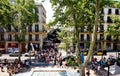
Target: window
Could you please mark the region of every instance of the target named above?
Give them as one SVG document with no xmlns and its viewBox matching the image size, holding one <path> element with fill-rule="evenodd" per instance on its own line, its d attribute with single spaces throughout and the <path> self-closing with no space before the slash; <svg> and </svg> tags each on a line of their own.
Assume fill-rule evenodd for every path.
<svg viewBox="0 0 120 76">
<path fill-rule="evenodd" d="M 28 28 L 28 32 L 32 32 L 32 26 L 31 24 Z"/>
<path fill-rule="evenodd" d="M 118 41 L 119 40 L 118 36 L 112 39 L 115 41 Z"/>
<path fill-rule="evenodd" d="M 115 11 L 116 16 L 117 15 L 119 15 L 119 10 L 117 8 Z"/>
<path fill-rule="evenodd" d="M 90 41 L 90 36 L 91 35 L 87 34 L 87 41 Z"/>
<path fill-rule="evenodd" d="M 92 32 L 93 31 L 92 27 L 93 29 L 93 25 L 89 24 L 91 25 L 88 25 L 86 30 L 90 32 Z"/>
<path fill-rule="evenodd" d="M 1 41 L 4 40 L 4 34 L 2 34 L 0 35 Z"/>
<path fill-rule="evenodd" d="M 111 44 L 110 43 L 106 43 L 106 50 L 111 50 Z"/>
<path fill-rule="evenodd" d="M 100 32 L 103 32 L 104 30 L 104 26 L 102 25 L 100 25 Z"/>
<path fill-rule="evenodd" d="M 82 27 L 81 32 L 84 32 L 84 29 Z"/>
<path fill-rule="evenodd" d="M 108 34 L 106 40 L 112 41 L 111 40 L 111 36 L 109 35 Z"/>
<path fill-rule="evenodd" d="M 8 25 L 8 32 L 11 32 L 11 25 Z"/>
<path fill-rule="evenodd" d="M 35 36 L 35 40 L 38 41 L 39 41 L 39 34 L 36 34 Z"/>
<path fill-rule="evenodd" d="M 110 8 L 108 11 L 108 14 L 112 14 L 110 13 L 112 12 Z"/>
<path fill-rule="evenodd" d="M 4 31 L 4 29 L 2 28 L 0 28 L 0 33 L 3 33 Z"/>
<path fill-rule="evenodd" d="M 8 36 L 8 41 L 11 41 L 12 39 L 12 35 L 10 33 Z"/>
<path fill-rule="evenodd" d="M 18 27 L 15 27 L 15 31 L 18 32 L 19 28 L 18 30 Z"/>
<path fill-rule="evenodd" d="M 104 14 L 104 10 L 102 8 L 101 14 Z"/>
<path fill-rule="evenodd" d="M 81 41 L 84 41 L 84 34 L 81 34 Z"/>
<path fill-rule="evenodd" d="M 38 13 L 39 13 L 39 12 L 38 8 L 35 8 L 35 12 Z"/>
<path fill-rule="evenodd" d="M 103 40 L 104 38 L 103 34 L 100 34 L 100 40 Z"/>
<path fill-rule="evenodd" d="M 110 23 L 112 23 L 112 21 L 110 17 L 108 16 L 107 18 L 107 22 Z"/>
<path fill-rule="evenodd" d="M 100 20 L 102 23 L 106 21 L 104 21 L 104 16 L 101 15 L 100 18 Z"/>
<path fill-rule="evenodd" d="M 117 43 L 113 43 L 113 50 L 117 50 Z"/>
<path fill-rule="evenodd" d="M 80 49 L 84 49 L 84 43 L 80 43 Z"/>
<path fill-rule="evenodd" d="M 35 27 L 35 32 L 38 32 L 39 30 L 39 24 L 36 24 Z"/>
<path fill-rule="evenodd" d="M 17 41 L 19 36 L 17 35 L 19 34 L 15 34 L 15 41 Z"/>
<path fill-rule="evenodd" d="M 29 41 L 32 41 L 32 34 L 29 34 Z"/>
</svg>

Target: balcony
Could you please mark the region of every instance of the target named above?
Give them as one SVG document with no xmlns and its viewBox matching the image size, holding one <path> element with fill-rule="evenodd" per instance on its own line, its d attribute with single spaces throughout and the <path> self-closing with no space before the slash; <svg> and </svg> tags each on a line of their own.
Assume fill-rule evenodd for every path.
<svg viewBox="0 0 120 76">
<path fill-rule="evenodd" d="M 32 32 L 32 29 L 28 29 L 28 32 Z"/>
<path fill-rule="evenodd" d="M 6 41 L 15 41 L 15 40 L 11 38 L 7 38 L 7 39 L 4 40 Z"/>
<path fill-rule="evenodd" d="M 16 32 L 13 30 L 6 30 L 6 32 Z"/>
<path fill-rule="evenodd" d="M 41 30 L 37 29 L 39 30 L 28 30 L 28 32 L 44 32 L 44 30 L 40 29 Z"/>
</svg>

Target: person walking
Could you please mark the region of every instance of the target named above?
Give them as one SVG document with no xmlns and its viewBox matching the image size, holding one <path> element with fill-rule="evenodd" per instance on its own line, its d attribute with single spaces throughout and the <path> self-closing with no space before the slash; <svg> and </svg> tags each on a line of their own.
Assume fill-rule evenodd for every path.
<svg viewBox="0 0 120 76">
<path fill-rule="evenodd" d="M 88 68 L 86 74 L 88 76 L 90 76 L 90 70 Z"/>
</svg>

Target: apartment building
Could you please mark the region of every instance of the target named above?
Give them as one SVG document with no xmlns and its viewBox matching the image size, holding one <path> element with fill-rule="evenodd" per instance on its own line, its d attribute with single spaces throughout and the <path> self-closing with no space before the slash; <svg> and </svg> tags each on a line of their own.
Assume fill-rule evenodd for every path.
<svg viewBox="0 0 120 76">
<path fill-rule="evenodd" d="M 98 50 L 103 50 L 101 49 L 108 51 L 113 51 L 120 50 L 120 47 L 119 49 L 120 45 L 120 37 L 116 38 L 116 40 L 113 36 L 107 35 L 106 34 L 106 33 L 108 26 L 112 25 L 114 23 L 111 18 L 110 15 L 115 15 L 120 16 L 120 9 L 116 8 L 109 7 L 105 7 L 102 11 L 101 13 L 103 17 L 102 18 L 102 22 L 100 26 L 98 28 L 97 33 L 97 37 L 95 45 L 95 48 L 93 49 Z M 88 50 L 89 49 L 90 41 L 90 36 L 93 34 L 91 32 L 87 32 L 86 29 L 82 29 L 84 30 L 81 30 L 80 37 L 81 37 L 80 42 L 81 40 L 80 48 L 81 46 L 81 50 Z M 90 28 L 92 28 L 91 26 Z"/>
<path fill-rule="evenodd" d="M 35 5 L 39 8 L 37 9 L 36 9 L 38 13 L 39 18 L 38 21 L 39 22 L 33 23 L 34 24 L 28 27 L 25 28 L 27 28 L 27 32 L 25 36 L 25 41 L 22 45 L 22 50 L 20 51 L 25 52 L 26 50 L 26 46 L 28 43 L 32 43 L 35 48 L 37 49 L 42 48 L 43 44 L 43 40 L 46 36 L 46 32 L 47 33 L 44 27 L 44 26 L 46 23 L 46 11 L 44 7 L 41 3 L 36 2 Z M 14 33 L 15 28 L 14 27 L 10 25 L 9 27 L 8 25 L 8 29 L 0 29 L 0 51 L 4 52 L 8 52 L 16 50 L 19 50 L 18 45 L 18 43 L 15 38 L 15 31 Z M 18 34 L 20 33 L 19 31 Z"/>
</svg>

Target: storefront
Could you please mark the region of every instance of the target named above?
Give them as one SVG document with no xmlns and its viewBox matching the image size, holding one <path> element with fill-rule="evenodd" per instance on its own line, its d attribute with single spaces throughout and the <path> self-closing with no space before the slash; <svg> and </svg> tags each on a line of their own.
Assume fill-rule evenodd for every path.
<svg viewBox="0 0 120 76">
<path fill-rule="evenodd" d="M 18 44 L 19 43 L 8 43 L 7 50 L 6 52 L 10 52 L 19 51 Z"/>
<path fill-rule="evenodd" d="M 0 53 L 5 53 L 5 42 L 0 42 Z"/>
</svg>

